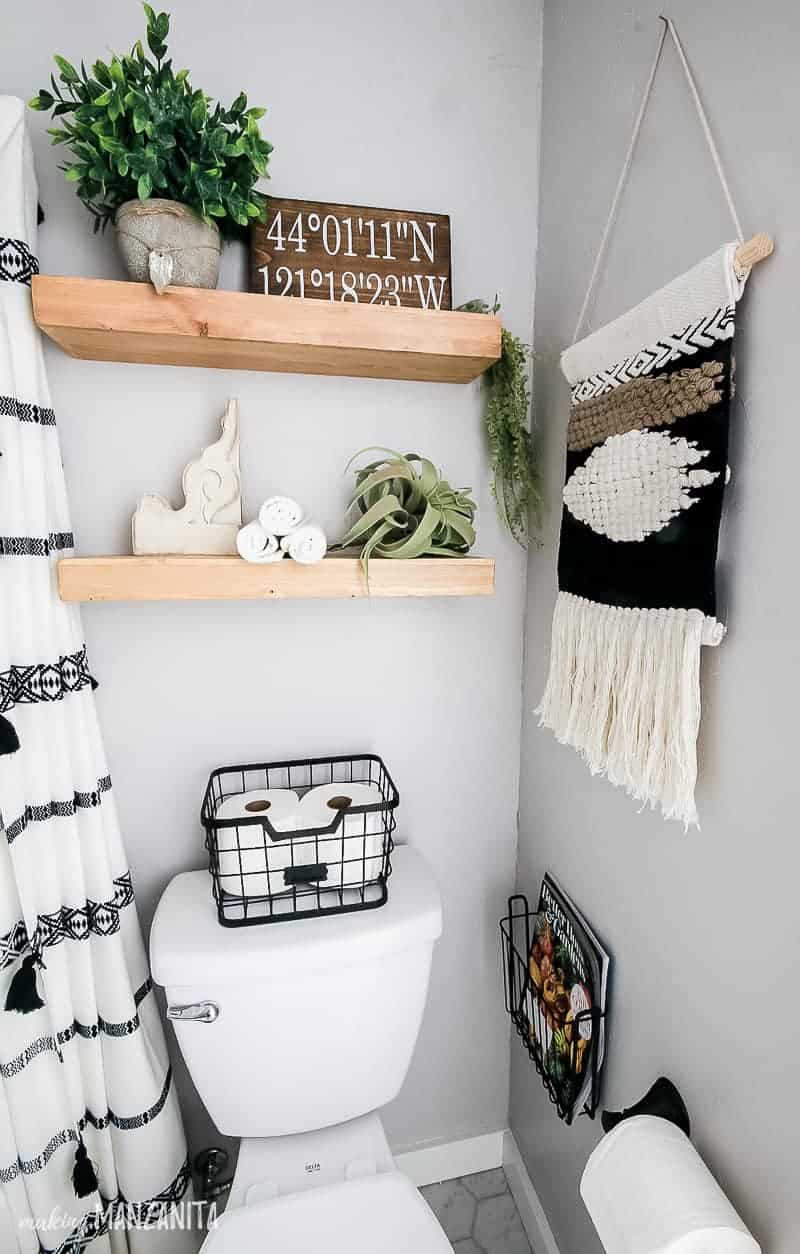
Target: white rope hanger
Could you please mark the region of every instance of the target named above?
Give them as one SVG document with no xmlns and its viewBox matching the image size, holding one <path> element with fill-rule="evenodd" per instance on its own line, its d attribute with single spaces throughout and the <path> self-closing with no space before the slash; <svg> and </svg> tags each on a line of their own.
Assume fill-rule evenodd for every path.
<svg viewBox="0 0 800 1254">
<path fill-rule="evenodd" d="M 619 179 L 616 188 L 571 343 L 575 343 L 580 335 L 596 285 L 601 266 L 616 219 L 622 195 L 628 178 L 639 136 L 649 103 L 667 35 L 671 36 L 681 65 L 683 69 L 698 116 L 727 204 L 740 246 L 736 251 L 734 263 L 741 277 L 745 277 L 753 265 L 771 254 L 774 246 L 769 236 L 762 233 L 745 242 L 741 225 L 722 163 L 697 86 L 675 26 L 670 18 L 662 16 L 658 19 L 663 23 L 654 60 L 648 76 Z"/>
</svg>

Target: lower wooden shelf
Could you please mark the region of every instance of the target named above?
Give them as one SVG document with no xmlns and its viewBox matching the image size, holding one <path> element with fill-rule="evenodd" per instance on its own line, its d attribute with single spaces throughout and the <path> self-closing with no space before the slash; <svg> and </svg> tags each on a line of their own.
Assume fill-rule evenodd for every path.
<svg viewBox="0 0 800 1254">
<path fill-rule="evenodd" d="M 357 556 L 329 556 L 316 565 L 304 565 L 288 560 L 272 564 L 250 564 L 235 556 L 99 556 L 62 559 L 58 564 L 58 580 L 61 599 L 68 602 L 245 599 L 482 596 L 494 594 L 495 562 L 488 558 L 420 558 L 412 560 L 372 559 L 369 564 L 369 587 Z"/>
</svg>

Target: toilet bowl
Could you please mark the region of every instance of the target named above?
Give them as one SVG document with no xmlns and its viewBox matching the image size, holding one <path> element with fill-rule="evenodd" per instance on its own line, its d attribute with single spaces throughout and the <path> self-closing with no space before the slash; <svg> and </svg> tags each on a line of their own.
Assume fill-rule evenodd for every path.
<svg viewBox="0 0 800 1254">
<path fill-rule="evenodd" d="M 166 989 L 169 1016 L 194 1084 L 220 1132 L 243 1138 L 227 1208 L 203 1247 L 203 1254 L 228 1254 L 261 1249 L 279 1254 L 304 1254 L 323 1245 L 330 1254 L 448 1254 L 450 1244 L 420 1194 L 394 1165 L 378 1112 L 401 1091 L 415 1047 L 427 995 L 433 946 L 441 931 L 441 901 L 432 872 L 417 851 L 402 846 L 395 850 L 388 903 L 378 909 L 250 927 L 220 928 L 205 871 L 183 873 L 170 882 L 155 913 L 150 944 L 153 978 Z"/>
</svg>

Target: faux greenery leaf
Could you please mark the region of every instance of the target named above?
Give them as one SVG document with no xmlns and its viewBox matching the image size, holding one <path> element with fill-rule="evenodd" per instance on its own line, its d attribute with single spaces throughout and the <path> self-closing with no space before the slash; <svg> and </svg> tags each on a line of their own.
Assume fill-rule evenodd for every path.
<svg viewBox="0 0 800 1254">
<path fill-rule="evenodd" d="M 451 531 L 455 532 L 470 548 L 474 545 L 476 536 L 474 528 L 469 520 L 455 509 L 445 509 L 443 512 L 444 519 Z"/>
<path fill-rule="evenodd" d="M 151 52 L 160 60 L 166 51 L 166 47 L 158 33 L 156 27 L 148 27 L 146 38 Z"/>
<path fill-rule="evenodd" d="M 390 494 L 379 500 L 358 519 L 347 533 L 342 543 L 346 546 L 367 535 L 375 526 L 384 522 L 391 516 L 393 526 L 400 531 L 408 528 L 408 517 L 397 497 Z"/>
<path fill-rule="evenodd" d="M 348 509 L 352 507 L 359 499 L 367 494 L 374 488 L 395 478 L 402 478 L 412 482 L 414 475 L 411 466 L 403 461 L 396 460 L 383 465 L 359 481 L 348 503 Z"/>
<path fill-rule="evenodd" d="M 387 556 L 410 559 L 422 555 L 431 541 L 436 530 L 441 523 L 441 513 L 428 501 L 425 506 L 425 512 L 408 538 L 384 544 Z"/>
<path fill-rule="evenodd" d="M 77 83 L 79 79 L 78 73 L 68 60 L 56 54 L 54 58 L 59 69 L 62 81 L 66 83 Z"/>
<path fill-rule="evenodd" d="M 195 101 L 191 109 L 190 120 L 193 127 L 199 131 L 202 127 L 207 115 L 207 108 L 206 103 L 201 95 Z"/>
<path fill-rule="evenodd" d="M 100 145 L 103 150 L 113 155 L 122 155 L 125 151 L 124 145 L 121 142 L 110 135 L 104 134 L 100 134 L 99 139 Z"/>
</svg>

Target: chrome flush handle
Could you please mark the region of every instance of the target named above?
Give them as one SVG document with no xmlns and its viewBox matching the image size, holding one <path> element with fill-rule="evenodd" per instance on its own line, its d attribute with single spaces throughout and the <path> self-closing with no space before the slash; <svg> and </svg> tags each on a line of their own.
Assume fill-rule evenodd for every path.
<svg viewBox="0 0 800 1254">
<path fill-rule="evenodd" d="M 167 1018 L 171 1020 L 178 1020 L 214 1023 L 219 1016 L 220 1010 L 218 1005 L 209 1001 L 191 1004 L 168 1006 L 166 1012 Z"/>
</svg>

